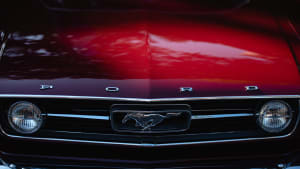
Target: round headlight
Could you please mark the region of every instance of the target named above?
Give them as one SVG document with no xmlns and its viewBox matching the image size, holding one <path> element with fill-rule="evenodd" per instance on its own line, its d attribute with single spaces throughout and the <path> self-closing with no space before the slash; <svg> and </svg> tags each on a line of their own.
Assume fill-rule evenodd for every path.
<svg viewBox="0 0 300 169">
<path fill-rule="evenodd" d="M 277 133 L 282 131 L 286 129 L 289 125 L 292 119 L 292 112 L 290 106 L 286 103 L 282 101 L 271 101 L 267 103 L 261 108 L 261 109 L 259 113 L 258 122 L 261 128 L 267 132 L 273 133 Z"/>
<path fill-rule="evenodd" d="M 37 131 L 41 127 L 43 120 L 42 116 L 41 111 L 38 107 L 33 104 L 29 102 L 17 102 L 10 107 L 8 114 L 8 120 L 11 127 L 16 131 L 23 134 L 31 134 Z"/>
</svg>

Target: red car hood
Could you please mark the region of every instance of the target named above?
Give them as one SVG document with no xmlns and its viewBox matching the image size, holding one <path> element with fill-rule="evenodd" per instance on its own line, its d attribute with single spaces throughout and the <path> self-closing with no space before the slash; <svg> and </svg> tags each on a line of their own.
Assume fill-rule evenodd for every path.
<svg viewBox="0 0 300 169">
<path fill-rule="evenodd" d="M 44 27 L 12 32 L 6 51 L 1 64 L 1 75 L 0 94 L 70 95 L 81 96 L 143 98 L 151 99 L 156 98 L 191 97 L 266 95 L 286 95 L 299 94 L 300 90 L 299 72 L 292 54 L 287 43 L 283 37 L 276 19 L 267 13 L 252 12 L 251 10 L 237 10 L 220 15 L 175 14 L 160 12 L 148 12 L 142 11 L 128 12 L 102 12 L 74 15 L 56 14 L 57 22 Z M 259 86 L 260 92 L 249 93 L 245 91 L 245 87 L 253 85 Z M 187 93 L 180 93 L 179 87 L 193 87 L 195 92 Z M 105 92 L 105 87 L 120 87 L 120 92 L 114 93 Z M 41 91 L 39 87 L 43 84 L 54 85 L 54 89 Z"/>
</svg>

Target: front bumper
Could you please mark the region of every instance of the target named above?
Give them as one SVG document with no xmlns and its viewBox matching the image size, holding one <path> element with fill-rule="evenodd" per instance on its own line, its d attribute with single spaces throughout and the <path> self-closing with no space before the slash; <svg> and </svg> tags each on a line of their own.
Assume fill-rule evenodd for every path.
<svg viewBox="0 0 300 169">
<path fill-rule="evenodd" d="M 2 165 L 0 165 L 0 169 L 55 169 L 53 168 L 65 169 L 72 168 L 70 169 L 81 168 L 89 169 L 96 168 L 143 168 L 147 169 L 152 168 L 161 168 L 159 169 L 170 168 L 182 169 L 189 168 L 204 168 L 223 169 L 227 168 L 234 169 L 284 169 L 296 169 L 300 168 L 300 153 L 285 155 L 287 156 L 259 157 L 249 157 L 245 158 L 241 157 L 237 158 L 223 160 L 217 159 L 209 159 L 205 160 L 195 159 L 169 160 L 148 161 L 140 160 L 123 160 L 111 159 L 89 158 L 64 157 L 58 156 L 35 156 L 15 154 L 3 153 L 2 151 L 1 155 L 4 160 Z"/>
<path fill-rule="evenodd" d="M 261 168 L 285 168 L 300 167 L 300 149 L 296 145 L 297 140 L 282 140 L 278 141 L 268 141 L 264 142 L 258 141 L 256 143 L 250 142 L 232 143 L 212 145 L 173 147 L 160 147 L 152 148 L 108 146 L 83 145 L 77 144 L 40 143 L 36 142 L 28 143 L 11 141 L 1 146 L 0 157 L 8 166 L 12 164 L 17 168 L 34 169 L 46 169 L 59 168 L 63 169 L 72 168 L 84 168 L 88 169 L 93 168 L 169 168 L 226 168 L 234 169 Z"/>
</svg>

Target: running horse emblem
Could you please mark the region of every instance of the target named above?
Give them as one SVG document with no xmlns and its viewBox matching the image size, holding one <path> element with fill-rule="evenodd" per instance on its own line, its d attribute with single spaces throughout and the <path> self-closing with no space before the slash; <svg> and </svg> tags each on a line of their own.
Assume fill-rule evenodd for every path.
<svg viewBox="0 0 300 169">
<path fill-rule="evenodd" d="M 135 127 L 137 127 L 142 128 L 140 129 L 144 131 L 147 130 L 151 130 L 151 128 L 156 126 L 163 122 L 166 119 L 173 117 L 179 116 L 182 114 L 181 112 L 177 113 L 166 113 L 166 115 L 156 114 L 147 113 L 143 112 L 137 112 L 139 113 L 133 112 L 135 113 L 129 113 L 123 118 L 122 123 L 125 124 L 130 120 L 134 120 L 135 122 Z"/>
</svg>

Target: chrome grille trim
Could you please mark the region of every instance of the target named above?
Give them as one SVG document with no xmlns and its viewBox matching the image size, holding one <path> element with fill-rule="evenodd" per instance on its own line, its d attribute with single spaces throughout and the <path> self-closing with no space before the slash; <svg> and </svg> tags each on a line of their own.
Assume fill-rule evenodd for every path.
<svg viewBox="0 0 300 169">
<path fill-rule="evenodd" d="M 192 116 L 192 120 L 210 119 L 215 119 L 230 118 L 246 117 L 256 116 L 254 115 L 256 114 L 248 113 L 241 113 L 237 114 L 223 114 L 207 115 L 194 115 Z"/>
<path fill-rule="evenodd" d="M 300 95 L 266 95 L 246 96 L 224 96 L 204 97 L 193 97 L 173 98 L 158 98 L 154 99 L 134 98 L 113 97 L 104 97 L 86 96 L 82 96 L 62 95 L 39 95 L 19 94 L 0 94 L 0 98 L 24 98 L 51 99 L 62 99 L 83 100 L 97 100 L 118 101 L 126 101 L 147 102 L 160 102 L 181 101 L 188 101 L 209 100 L 232 100 L 243 99 L 241 100 L 250 99 L 299 99 Z"/>
<path fill-rule="evenodd" d="M 211 112 L 226 111 L 254 111 L 251 109 L 229 109 L 223 108 L 225 109 L 218 108 L 220 109 L 195 109 L 194 111 L 194 109 L 191 111 L 196 112 Z"/>
<path fill-rule="evenodd" d="M 247 113 L 241 113 L 237 114 L 224 114 L 206 115 L 194 115 L 192 116 L 192 120 L 196 120 L 211 119 L 215 119 L 230 118 L 247 117 L 255 116 L 255 114 Z M 52 117 L 67 118 L 87 119 L 94 120 L 110 120 L 110 117 L 108 116 L 103 116 L 89 115 L 85 115 L 67 114 L 54 114 L 50 113 L 52 114 L 47 114 L 48 117 Z"/>
<path fill-rule="evenodd" d="M 95 144 L 110 145 L 120 145 L 125 146 L 144 147 L 167 147 L 174 146 L 193 145 L 207 144 L 218 143 L 228 143 L 233 142 L 250 141 L 261 140 L 280 139 L 285 138 L 290 136 L 294 133 L 295 129 L 290 133 L 285 135 L 279 136 L 270 137 L 252 138 L 235 139 L 219 140 L 206 141 L 192 142 L 185 142 L 171 143 L 157 144 L 139 143 L 141 144 L 135 143 L 115 142 L 96 141 L 84 140 L 69 139 L 49 138 L 30 137 L 26 136 L 19 136 L 8 134 L 1 128 L 3 134 L 8 137 L 11 138 L 21 140 L 28 140 L 35 141 L 33 140 L 42 141 L 47 141 L 45 142 L 52 141 L 60 142 L 81 143 Z"/>
<path fill-rule="evenodd" d="M 84 115 L 68 114 L 47 114 L 48 117 L 55 117 L 70 118 L 86 119 L 97 120 L 110 120 L 109 116 L 104 116 L 88 115 Z"/>
</svg>

